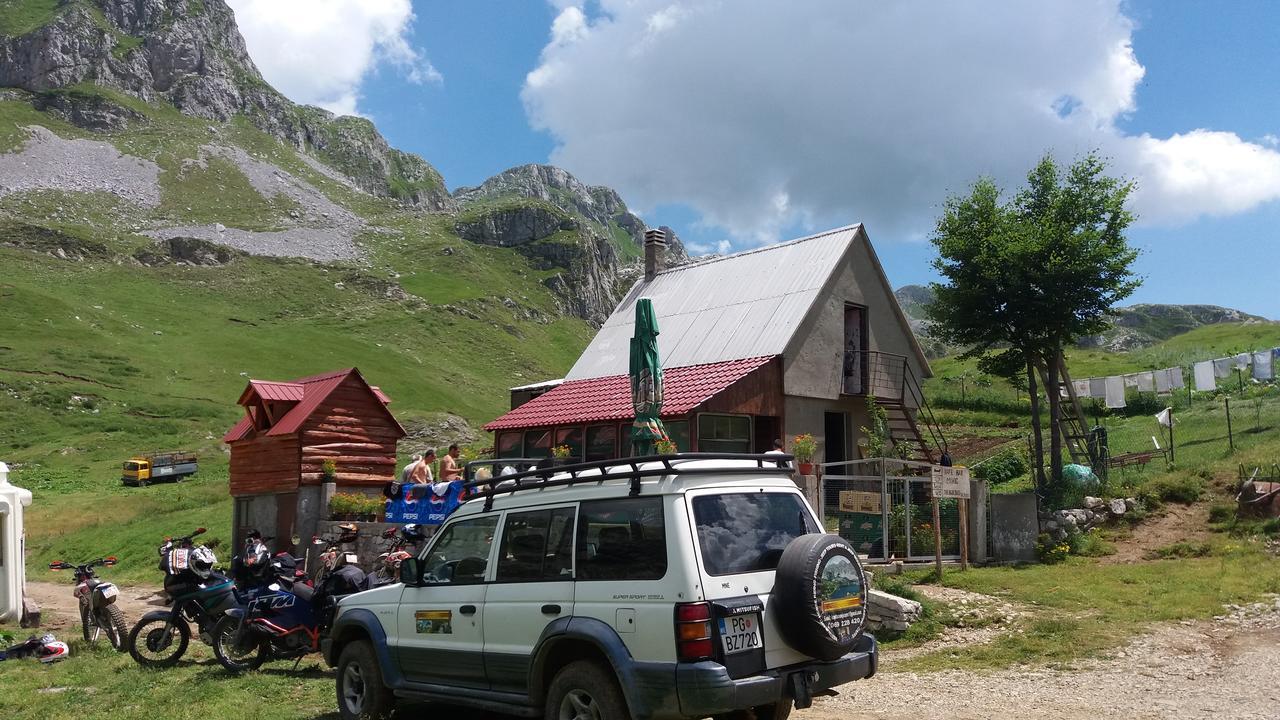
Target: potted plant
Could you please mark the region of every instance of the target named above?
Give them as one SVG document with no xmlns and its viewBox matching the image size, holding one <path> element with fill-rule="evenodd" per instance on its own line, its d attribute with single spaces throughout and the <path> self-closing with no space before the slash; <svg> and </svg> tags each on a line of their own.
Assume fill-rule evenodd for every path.
<svg viewBox="0 0 1280 720">
<path fill-rule="evenodd" d="M 799 472 L 804 475 L 814 475 L 813 457 L 817 446 L 816 440 L 812 434 L 805 433 L 796 436 L 793 441 L 792 452 L 799 466 Z"/>
<path fill-rule="evenodd" d="M 377 496 L 364 496 L 363 519 L 369 522 L 377 522 L 385 516 L 385 500 Z"/>
<path fill-rule="evenodd" d="M 668 438 L 664 438 L 655 443 L 655 450 L 660 455 L 673 455 L 678 454 L 679 450 L 677 444 L 672 440 Z"/>
<path fill-rule="evenodd" d="M 553 446 L 551 449 L 552 455 L 557 465 L 567 464 L 569 461 L 573 450 L 567 445 L 561 445 Z"/>
<path fill-rule="evenodd" d="M 335 481 L 336 469 L 336 462 L 332 459 L 325 459 L 321 465 L 322 481 L 326 483 L 331 483 Z"/>
<path fill-rule="evenodd" d="M 334 520 L 349 520 L 354 508 L 354 496 L 344 493 L 336 493 L 330 498 L 329 505 L 330 518 Z"/>
</svg>

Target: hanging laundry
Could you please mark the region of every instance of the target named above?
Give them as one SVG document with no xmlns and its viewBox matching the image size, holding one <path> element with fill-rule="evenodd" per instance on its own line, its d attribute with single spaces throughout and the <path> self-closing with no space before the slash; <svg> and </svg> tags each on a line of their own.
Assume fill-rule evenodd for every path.
<svg viewBox="0 0 1280 720">
<path fill-rule="evenodd" d="M 1251 354 L 1247 352 L 1238 354 L 1235 358 L 1235 369 L 1244 370 L 1249 367 L 1251 359 Z"/>
<path fill-rule="evenodd" d="M 1220 358 L 1212 361 L 1215 378 L 1222 379 L 1230 376 L 1235 366 L 1235 357 L 1230 358 Z"/>
<path fill-rule="evenodd" d="M 1266 381 L 1273 379 L 1273 372 L 1272 351 L 1268 350 L 1253 353 L 1253 371 L 1252 375 L 1255 380 Z"/>
<path fill-rule="evenodd" d="M 1106 378 L 1089 378 L 1090 388 L 1089 397 L 1097 399 L 1102 399 L 1106 397 Z"/>
<path fill-rule="evenodd" d="M 1077 380 L 1073 381 L 1072 385 L 1077 398 L 1084 397 L 1090 397 L 1090 382 L 1088 378 L 1083 380 Z"/>
<path fill-rule="evenodd" d="M 1172 380 L 1170 370 L 1166 369 L 1154 372 L 1154 378 L 1157 394 L 1167 394 L 1171 392 L 1172 388 Z"/>
<path fill-rule="evenodd" d="M 1124 387 L 1129 388 L 1137 388 L 1138 384 L 1137 373 L 1133 374 L 1128 374 L 1123 376 Z"/>
<path fill-rule="evenodd" d="M 1141 392 L 1155 392 L 1155 373 L 1150 371 L 1137 373 L 1137 389 Z"/>
<path fill-rule="evenodd" d="M 1126 407 L 1124 378 L 1121 376 L 1113 376 L 1105 379 L 1105 401 L 1106 407 L 1115 409 Z"/>
<path fill-rule="evenodd" d="M 1172 389 L 1181 389 L 1186 387 L 1184 376 L 1184 371 L 1182 367 L 1175 367 L 1167 369 L 1170 376 Z"/>
<path fill-rule="evenodd" d="M 1195 364 L 1193 370 L 1196 390 L 1204 392 L 1216 390 L 1216 373 L 1217 361 L 1202 361 Z"/>
</svg>

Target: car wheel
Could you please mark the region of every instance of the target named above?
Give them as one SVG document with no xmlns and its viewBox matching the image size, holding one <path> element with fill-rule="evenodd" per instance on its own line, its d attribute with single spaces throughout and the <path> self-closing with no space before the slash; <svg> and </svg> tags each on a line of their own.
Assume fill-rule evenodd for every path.
<svg viewBox="0 0 1280 720">
<path fill-rule="evenodd" d="M 575 661 L 557 672 L 548 690 L 544 716 L 545 720 L 629 720 L 630 716 L 628 709 L 612 673 L 606 672 L 599 664 L 589 661 Z"/>
<path fill-rule="evenodd" d="M 366 641 L 351 642 L 342 649 L 336 668 L 336 691 L 340 717 L 344 720 L 387 720 L 395 709 L 395 697 L 385 685 L 372 646 Z"/>
</svg>

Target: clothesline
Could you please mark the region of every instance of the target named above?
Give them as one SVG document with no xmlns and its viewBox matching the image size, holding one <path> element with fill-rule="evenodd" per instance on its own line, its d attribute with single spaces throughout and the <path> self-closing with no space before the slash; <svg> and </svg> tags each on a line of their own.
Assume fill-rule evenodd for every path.
<svg viewBox="0 0 1280 720">
<path fill-rule="evenodd" d="M 1145 371 L 1113 376 L 1088 378 L 1072 381 L 1076 396 L 1103 399 L 1107 408 L 1122 408 L 1126 406 L 1125 393 L 1128 388 L 1135 388 L 1140 392 L 1153 392 L 1164 395 L 1185 387 L 1185 366 L 1176 366 L 1159 370 Z M 1241 353 L 1233 356 L 1197 362 L 1191 365 L 1194 390 L 1205 392 L 1217 390 L 1217 380 L 1228 377 L 1236 370 L 1251 370 L 1251 378 L 1260 381 L 1270 381 L 1276 378 L 1276 371 L 1280 364 L 1280 347 L 1263 350 Z"/>
</svg>

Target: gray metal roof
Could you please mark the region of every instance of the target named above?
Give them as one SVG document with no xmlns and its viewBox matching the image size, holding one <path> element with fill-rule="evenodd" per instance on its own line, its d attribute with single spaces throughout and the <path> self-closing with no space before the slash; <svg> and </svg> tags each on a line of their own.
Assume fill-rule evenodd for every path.
<svg viewBox="0 0 1280 720">
<path fill-rule="evenodd" d="M 650 281 L 640 280 L 620 303 L 567 375 L 567 381 L 627 373 L 636 301 L 644 296 L 652 300 L 660 331 L 658 342 L 662 365 L 667 368 L 781 354 L 862 226 L 852 225 L 808 237 L 667 270 Z"/>
</svg>

